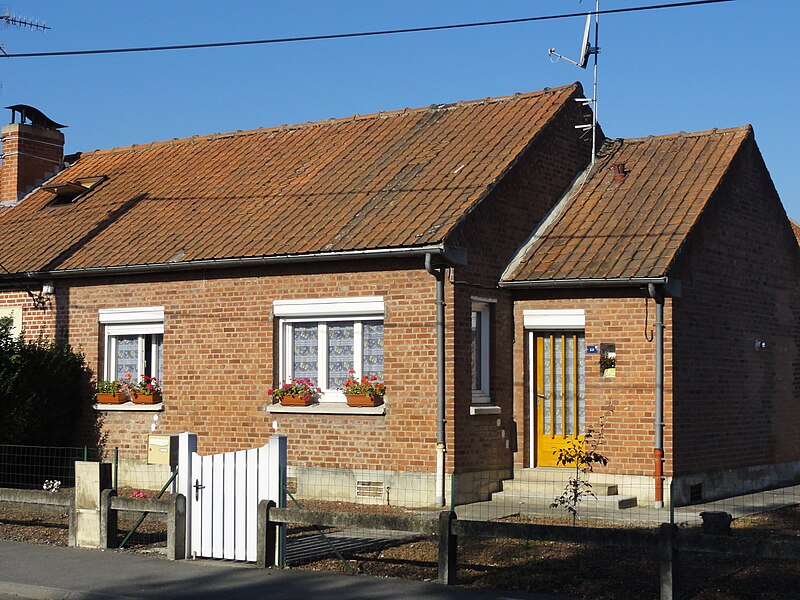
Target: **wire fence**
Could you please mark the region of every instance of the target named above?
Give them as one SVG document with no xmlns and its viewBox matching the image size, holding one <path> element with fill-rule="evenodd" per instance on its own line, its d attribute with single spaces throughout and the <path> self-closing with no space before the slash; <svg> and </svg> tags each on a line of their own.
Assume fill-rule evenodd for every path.
<svg viewBox="0 0 800 600">
<path fill-rule="evenodd" d="M 42 489 L 49 482 L 58 482 L 57 487 L 70 488 L 74 486 L 75 478 L 74 461 L 99 461 L 99 454 L 96 449 L 88 447 L 65 447 L 0 445 L 0 487 L 22 489 Z"/>
</svg>

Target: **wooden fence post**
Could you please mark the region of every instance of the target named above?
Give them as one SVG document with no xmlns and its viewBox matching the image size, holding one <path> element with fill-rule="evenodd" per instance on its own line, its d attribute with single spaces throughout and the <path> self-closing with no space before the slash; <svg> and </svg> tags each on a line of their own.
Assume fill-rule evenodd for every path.
<svg viewBox="0 0 800 600">
<path fill-rule="evenodd" d="M 678 579 L 676 575 L 678 564 L 678 556 L 676 545 L 677 526 L 673 524 L 664 523 L 660 525 L 659 534 L 660 589 L 660 600 L 672 600 L 678 597 L 676 586 Z"/>
<path fill-rule="evenodd" d="M 452 534 L 452 524 L 456 517 L 455 511 L 442 511 L 439 516 L 438 582 L 445 585 L 455 585 L 457 580 L 457 537 Z"/>
</svg>

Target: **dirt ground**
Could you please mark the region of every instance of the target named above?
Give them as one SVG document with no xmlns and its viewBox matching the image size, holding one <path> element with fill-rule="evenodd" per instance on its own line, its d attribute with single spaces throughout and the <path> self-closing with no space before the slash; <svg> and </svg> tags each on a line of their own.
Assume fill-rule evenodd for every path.
<svg viewBox="0 0 800 600">
<path fill-rule="evenodd" d="M 654 599 L 658 597 L 658 558 L 656 552 L 637 549 L 629 552 L 614 547 L 592 547 L 576 544 L 498 539 L 466 539 L 459 542 L 458 583 L 467 587 L 531 591 L 602 600 Z M 680 583 L 684 597 L 693 600 L 785 599 L 798 597 L 800 586 L 800 562 L 757 561 L 685 554 L 682 558 Z M 375 551 L 356 552 L 345 555 L 345 563 L 337 558 L 320 560 L 296 566 L 296 568 L 434 581 L 437 575 L 437 545 L 434 539 L 418 539 Z M 0 504 L 0 539 L 42 544 L 67 545 L 68 518 L 66 512 L 45 508 L 24 509 Z M 762 539 L 781 537 L 800 541 L 800 507 L 795 506 L 734 522 L 734 535 L 757 542 Z M 138 535 L 126 547 L 132 551 L 151 552 L 166 545 L 164 525 L 151 515 L 144 522 Z M 304 507 L 339 510 L 356 508 L 342 503 L 305 502 Z M 360 512 L 398 512 L 395 508 L 358 506 Z M 128 530 L 135 515 L 131 514 L 120 523 L 122 531 Z M 307 535 L 309 530 L 296 530 L 289 535 Z"/>
</svg>

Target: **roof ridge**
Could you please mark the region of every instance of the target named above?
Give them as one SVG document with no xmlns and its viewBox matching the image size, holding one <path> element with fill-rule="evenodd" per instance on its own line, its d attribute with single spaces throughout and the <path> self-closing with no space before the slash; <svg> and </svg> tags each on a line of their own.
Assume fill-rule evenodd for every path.
<svg viewBox="0 0 800 600">
<path fill-rule="evenodd" d="M 625 144 L 634 143 L 642 143 L 662 140 L 692 137 L 700 137 L 716 135 L 725 135 L 733 133 L 742 133 L 746 134 L 753 131 L 753 127 L 749 124 L 740 126 L 725 128 L 714 128 L 706 130 L 690 132 L 681 131 L 673 133 L 658 135 L 652 135 L 628 138 L 616 138 Z"/>
<path fill-rule="evenodd" d="M 348 122 L 364 121 L 391 118 L 430 111 L 443 111 L 504 102 L 516 101 L 559 93 L 575 88 L 579 84 L 576 82 L 571 84 L 529 92 L 464 101 L 460 100 L 452 103 L 434 104 L 421 107 L 399 109 L 391 111 L 380 111 L 361 115 L 357 114 L 340 118 L 331 118 L 296 124 L 282 124 L 277 126 L 227 132 L 217 132 L 205 135 L 196 135 L 152 142 L 83 152 L 81 158 L 93 156 L 111 155 L 145 151 L 180 144 L 193 144 L 206 141 L 292 131 L 298 131 Z"/>
</svg>

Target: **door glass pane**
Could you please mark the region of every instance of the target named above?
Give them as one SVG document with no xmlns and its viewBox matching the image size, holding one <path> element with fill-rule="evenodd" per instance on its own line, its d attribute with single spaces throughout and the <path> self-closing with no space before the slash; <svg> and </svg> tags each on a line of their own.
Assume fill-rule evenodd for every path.
<svg viewBox="0 0 800 600">
<path fill-rule="evenodd" d="M 318 323 L 297 323 L 292 326 L 292 380 L 308 378 L 317 386 L 318 377 Z"/>
<path fill-rule="evenodd" d="M 566 368 L 565 379 L 566 409 L 565 421 L 566 435 L 575 436 L 575 366 L 575 340 L 573 335 L 567 335 L 565 342 L 565 370 Z"/>
<path fill-rule="evenodd" d="M 586 351 L 585 336 L 583 332 L 577 335 L 578 353 L 577 351 L 578 362 L 577 366 L 578 372 L 577 378 L 578 384 L 578 397 L 577 401 L 578 411 L 578 435 L 585 435 L 585 359 Z"/>
<path fill-rule="evenodd" d="M 377 377 L 378 381 L 383 381 L 384 371 L 384 327 L 382 322 L 368 322 L 363 322 L 362 332 L 363 374 L 368 377 Z"/>
<path fill-rule="evenodd" d="M 115 367 L 115 379 L 122 381 L 127 374 L 131 375 L 134 381 L 138 381 L 139 371 L 139 335 L 123 335 L 121 336 L 115 336 L 116 344 Z"/>
<path fill-rule="evenodd" d="M 551 356 L 552 348 L 549 337 L 543 337 L 543 352 L 542 395 L 545 397 L 540 399 L 543 405 L 543 429 L 545 434 L 551 434 L 551 366 L 552 358 Z"/>
<path fill-rule="evenodd" d="M 343 387 L 349 375 L 349 371 L 354 368 L 354 322 L 339 322 L 337 323 L 329 323 L 327 327 L 328 357 L 328 374 L 327 389 L 337 389 Z"/>
<path fill-rule="evenodd" d="M 559 435 L 563 435 L 564 430 L 563 425 L 563 413 L 562 409 L 563 391 L 563 339 L 560 335 L 553 338 L 554 350 L 554 367 L 553 371 L 554 381 L 554 405 L 555 427 L 555 434 Z"/>
</svg>

